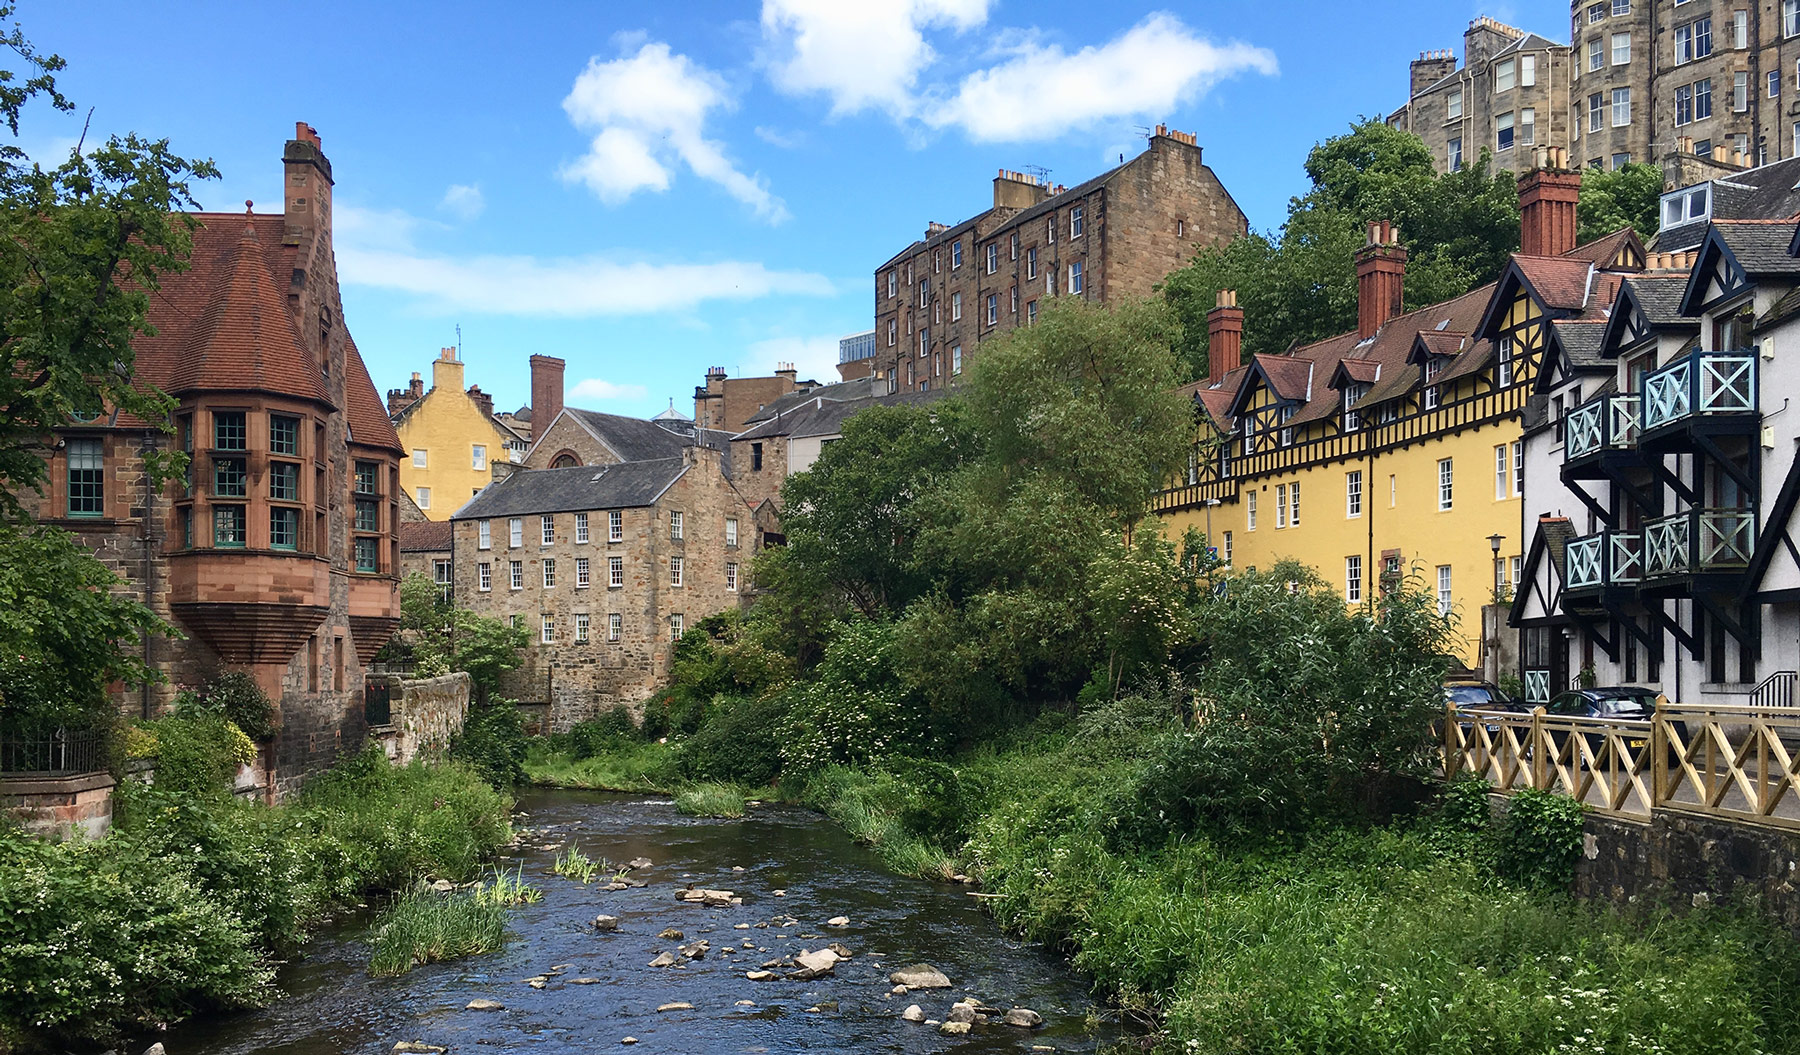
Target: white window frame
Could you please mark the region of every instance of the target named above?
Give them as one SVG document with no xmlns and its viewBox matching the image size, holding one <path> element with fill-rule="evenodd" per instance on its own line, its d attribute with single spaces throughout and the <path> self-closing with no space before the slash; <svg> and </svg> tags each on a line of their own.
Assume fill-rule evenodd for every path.
<svg viewBox="0 0 1800 1055">
<path fill-rule="evenodd" d="M 1516 143 L 1517 137 L 1515 124 L 1516 116 L 1512 110 L 1495 116 L 1495 151 L 1511 150 Z"/>
<path fill-rule="evenodd" d="M 477 522 L 478 538 L 478 550 L 491 550 L 491 520 L 484 519 Z"/>
<path fill-rule="evenodd" d="M 412 467 L 419 469 L 423 469 L 428 468 L 428 449 L 413 449 L 411 453 L 412 461 Z"/>
<path fill-rule="evenodd" d="M 1612 89 L 1611 100 L 1611 127 L 1617 128 L 1631 126 L 1631 89 L 1626 87 Z"/>
<path fill-rule="evenodd" d="M 578 644 L 585 644 L 589 642 L 590 619 L 589 613 L 575 613 L 574 618 L 575 631 L 574 642 Z"/>
<path fill-rule="evenodd" d="M 1523 449 L 1523 441 L 1512 441 L 1511 448 L 1512 469 L 1511 490 L 1511 497 L 1522 497 L 1524 478 Z"/>
<path fill-rule="evenodd" d="M 1629 32 L 1612 33 L 1609 40 L 1611 65 L 1615 67 L 1627 65 L 1631 62 L 1631 50 L 1632 38 Z"/>
<path fill-rule="evenodd" d="M 999 253 L 998 244 L 990 242 L 986 248 L 986 274 L 992 274 L 996 273 L 998 269 Z"/>
<path fill-rule="evenodd" d="M 609 583 L 609 589 L 617 589 L 624 587 L 624 580 L 623 557 L 615 555 L 608 558 Z"/>
<path fill-rule="evenodd" d="M 1346 599 L 1348 603 L 1360 603 L 1362 599 L 1362 555 L 1348 555 L 1345 562 L 1346 586 Z"/>
<path fill-rule="evenodd" d="M 1447 93 L 1446 106 L 1446 121 L 1452 121 L 1461 119 L 1463 115 L 1463 94 L 1460 88 L 1456 88 Z"/>
<path fill-rule="evenodd" d="M 541 643 L 550 644 L 555 643 L 555 621 L 552 615 L 545 614 L 541 616 Z"/>
<path fill-rule="evenodd" d="M 576 544 L 586 544 L 590 543 L 589 516 L 587 512 L 578 512 L 574 515 L 575 531 L 574 540 Z"/>
<path fill-rule="evenodd" d="M 725 546 L 734 547 L 738 545 L 738 538 L 739 520 L 734 517 L 727 517 L 725 521 Z"/>
<path fill-rule="evenodd" d="M 1606 106 L 1604 94 L 1597 92 L 1591 94 L 1588 98 L 1588 132 L 1593 133 L 1600 132 L 1605 126 L 1605 112 Z"/>
<path fill-rule="evenodd" d="M 556 564 L 555 558 L 544 558 L 541 562 L 541 576 L 544 589 L 554 589 L 557 583 Z"/>
<path fill-rule="evenodd" d="M 1448 565 L 1439 565 L 1437 569 L 1438 588 L 1437 593 L 1439 615 L 1443 617 L 1449 616 L 1453 609 L 1454 598 L 1453 591 L 1452 566 Z"/>
<path fill-rule="evenodd" d="M 1508 464 L 1508 447 L 1504 444 L 1494 446 L 1495 458 L 1495 500 L 1506 500 L 1510 474 Z"/>
<path fill-rule="evenodd" d="M 669 620 L 672 640 L 678 641 L 684 636 L 685 628 L 685 620 L 684 613 L 670 613 Z"/>
<path fill-rule="evenodd" d="M 1449 511 L 1453 509 L 1454 491 L 1454 477 L 1453 458 L 1438 459 L 1438 511 Z"/>
<path fill-rule="evenodd" d="M 962 349 L 960 344 L 952 347 L 952 372 L 953 376 L 962 374 Z"/>
<path fill-rule="evenodd" d="M 1300 502 L 1301 484 L 1296 481 L 1290 484 L 1290 506 L 1289 523 L 1291 527 L 1298 527 L 1300 523 Z"/>
<path fill-rule="evenodd" d="M 622 638 L 622 615 L 618 613 L 608 613 L 608 643 L 618 643 Z"/>
<path fill-rule="evenodd" d="M 727 561 L 725 565 L 725 587 L 728 592 L 738 592 L 738 562 Z"/>
<path fill-rule="evenodd" d="M 1498 93 L 1511 90 L 1517 85 L 1517 66 L 1514 59 L 1508 58 L 1494 64 L 1494 91 Z"/>
<path fill-rule="evenodd" d="M 523 517 L 511 517 L 509 521 L 509 548 L 517 548 L 522 546 L 523 528 Z"/>
<path fill-rule="evenodd" d="M 962 295 L 959 291 L 952 294 L 951 305 L 951 315 L 952 321 L 958 321 L 962 316 Z"/>
<path fill-rule="evenodd" d="M 1535 86 L 1536 54 L 1524 54 L 1519 57 L 1519 87 L 1530 87 Z"/>
<path fill-rule="evenodd" d="M 523 571 L 523 562 L 519 560 L 511 560 L 509 564 L 509 589 L 513 591 L 519 591 L 523 589 L 524 576 Z"/>
<path fill-rule="evenodd" d="M 591 587 L 591 570 L 590 559 L 586 557 L 577 557 L 575 561 L 576 578 L 575 585 L 576 589 L 586 589 Z"/>
<path fill-rule="evenodd" d="M 1084 261 L 1077 260 L 1070 263 L 1069 268 L 1068 291 L 1071 295 L 1080 294 L 1084 291 Z"/>
<path fill-rule="evenodd" d="M 552 545 L 555 541 L 555 521 L 554 514 L 540 514 L 540 533 L 541 545 Z"/>
<path fill-rule="evenodd" d="M 609 511 L 609 534 L 608 541 L 615 543 L 623 541 L 622 511 Z"/>
<path fill-rule="evenodd" d="M 998 294 L 988 294 L 985 301 L 986 311 L 985 324 L 990 325 L 997 325 L 998 317 Z"/>
<path fill-rule="evenodd" d="M 1070 229 L 1069 236 L 1071 240 L 1082 236 L 1084 232 L 1084 208 L 1080 204 L 1071 208 L 1069 218 Z"/>
<path fill-rule="evenodd" d="M 1254 489 L 1246 492 L 1246 530 L 1252 532 L 1257 531 L 1257 493 Z"/>
<path fill-rule="evenodd" d="M 1346 472 L 1346 519 L 1361 518 L 1363 511 L 1362 476 L 1361 469 Z"/>
<path fill-rule="evenodd" d="M 1222 533 L 1222 546 L 1220 552 L 1221 559 L 1226 566 L 1230 566 L 1232 562 L 1233 548 L 1233 532 L 1225 529 Z"/>
<path fill-rule="evenodd" d="M 684 512 L 677 510 L 670 510 L 670 540 L 675 541 L 685 540 L 685 525 Z"/>
<path fill-rule="evenodd" d="M 1276 515 L 1275 526 L 1277 530 L 1288 528 L 1288 488 L 1286 484 L 1277 484 L 1275 488 L 1276 498 Z"/>
<path fill-rule="evenodd" d="M 1605 69 L 1605 42 L 1597 36 L 1588 42 L 1588 67 L 1589 73 Z"/>
<path fill-rule="evenodd" d="M 674 588 L 682 587 L 684 578 L 684 558 L 680 556 L 670 556 L 670 585 Z"/>
<path fill-rule="evenodd" d="M 431 508 L 431 487 L 419 486 L 415 488 L 416 503 L 421 511 L 428 510 Z"/>
<path fill-rule="evenodd" d="M 485 445 L 477 444 L 471 444 L 471 455 L 472 469 L 476 471 L 482 471 L 487 469 L 487 450 Z"/>
<path fill-rule="evenodd" d="M 479 592 L 491 592 L 492 574 L 491 562 L 484 561 L 477 564 L 477 587 Z"/>
</svg>

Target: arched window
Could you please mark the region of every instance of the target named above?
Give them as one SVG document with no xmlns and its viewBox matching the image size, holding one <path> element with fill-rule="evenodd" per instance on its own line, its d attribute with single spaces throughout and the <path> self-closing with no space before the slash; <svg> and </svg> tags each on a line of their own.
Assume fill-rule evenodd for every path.
<svg viewBox="0 0 1800 1055">
<path fill-rule="evenodd" d="M 556 469 L 574 467 L 580 465 L 574 455 L 567 453 L 563 453 L 558 455 L 553 461 L 551 467 Z"/>
</svg>

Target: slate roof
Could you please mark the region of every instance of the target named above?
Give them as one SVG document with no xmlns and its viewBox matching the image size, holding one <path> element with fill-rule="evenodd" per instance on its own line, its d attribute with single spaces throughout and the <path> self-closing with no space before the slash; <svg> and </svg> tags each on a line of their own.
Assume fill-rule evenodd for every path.
<svg viewBox="0 0 1800 1055">
<path fill-rule="evenodd" d="M 810 389 L 788 393 L 761 407 L 747 418 L 747 427 L 775 416 L 781 415 L 818 399 L 841 401 L 870 398 L 877 395 L 877 381 L 882 381 L 881 388 L 885 388 L 885 379 L 865 377 L 849 381 L 818 386 Z"/>
<path fill-rule="evenodd" d="M 1790 254 L 1789 249 L 1795 233 L 1795 223 L 1792 219 L 1766 220 L 1715 220 L 1713 226 L 1739 263 L 1749 275 L 1793 274 L 1800 273 L 1800 259 Z"/>
<path fill-rule="evenodd" d="M 1606 368 L 1610 365 L 1601 356 L 1605 323 L 1605 319 L 1584 319 L 1574 320 L 1559 320 L 1551 323 L 1554 339 L 1565 355 L 1571 368 L 1580 370 L 1585 369 Z"/>
<path fill-rule="evenodd" d="M 1700 319 L 1682 315 L 1679 307 L 1688 279 L 1688 272 L 1684 269 L 1676 272 L 1647 273 L 1630 276 L 1626 281 L 1649 323 L 1659 326 L 1698 327 Z"/>
<path fill-rule="evenodd" d="M 690 445 L 688 439 L 652 421 L 575 408 L 567 408 L 567 412 L 593 433 L 624 462 L 632 462 L 681 457 L 682 447 Z"/>
<path fill-rule="evenodd" d="M 450 521 L 400 522 L 398 530 L 401 552 L 432 552 L 449 551 L 452 547 L 452 525 Z"/>
<path fill-rule="evenodd" d="M 911 404 L 932 402 L 946 395 L 946 389 L 923 392 L 902 392 L 886 395 L 844 400 L 834 400 L 818 396 L 813 400 L 790 408 L 781 413 L 754 423 L 733 439 L 740 441 L 782 436 L 801 438 L 838 435 L 842 430 L 842 423 L 855 414 L 874 406 Z"/>
<path fill-rule="evenodd" d="M 519 470 L 485 488 L 451 517 L 453 522 L 496 517 L 640 507 L 652 505 L 688 468 L 685 458 L 677 457 L 600 466 L 582 466 L 559 469 Z"/>
<path fill-rule="evenodd" d="M 1729 174 L 1728 178 L 1711 179 L 1711 220 L 1774 219 L 1792 219 L 1800 215 L 1800 156 Z M 1677 251 L 1697 247 L 1703 240 L 1710 220 L 1701 219 L 1665 228 L 1654 239 L 1654 248 L 1660 251 Z"/>
</svg>

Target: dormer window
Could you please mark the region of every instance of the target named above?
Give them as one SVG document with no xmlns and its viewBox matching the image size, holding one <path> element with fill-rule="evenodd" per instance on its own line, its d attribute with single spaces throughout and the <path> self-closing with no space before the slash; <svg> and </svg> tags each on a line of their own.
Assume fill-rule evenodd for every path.
<svg viewBox="0 0 1800 1055">
<path fill-rule="evenodd" d="M 1710 184 L 1702 184 L 1665 194 L 1662 198 L 1662 227 L 1667 228 L 1686 223 L 1710 219 Z"/>
<path fill-rule="evenodd" d="M 1368 388 L 1367 384 L 1352 384 L 1344 389 L 1343 394 L 1344 411 L 1343 416 L 1343 432 L 1354 432 L 1360 428 L 1361 420 L 1361 413 L 1355 409 L 1357 403 L 1367 394 Z"/>
</svg>

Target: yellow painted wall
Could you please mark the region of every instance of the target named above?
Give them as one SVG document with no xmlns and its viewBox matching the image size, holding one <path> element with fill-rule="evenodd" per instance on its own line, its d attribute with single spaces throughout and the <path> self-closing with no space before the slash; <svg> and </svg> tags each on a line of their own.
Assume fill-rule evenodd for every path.
<svg viewBox="0 0 1800 1055">
<path fill-rule="evenodd" d="M 433 386 L 397 425 L 398 438 L 408 454 L 401 459 L 401 486 L 431 520 L 444 521 L 492 480 L 492 464 L 508 459 L 505 434 L 484 414 L 480 406 L 468 396 L 463 381 L 463 362 L 441 358 L 433 362 Z M 486 468 L 474 469 L 474 446 L 485 447 Z M 430 504 L 428 509 L 419 499 L 419 487 L 430 488 Z M 426 464 L 422 469 L 415 464 L 422 450 Z"/>
</svg>

